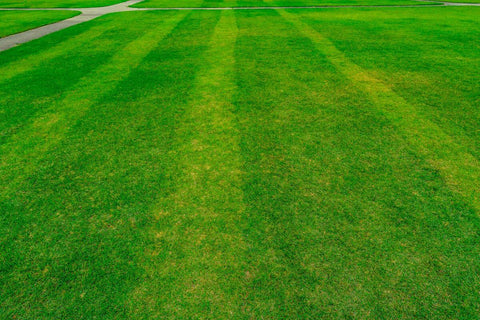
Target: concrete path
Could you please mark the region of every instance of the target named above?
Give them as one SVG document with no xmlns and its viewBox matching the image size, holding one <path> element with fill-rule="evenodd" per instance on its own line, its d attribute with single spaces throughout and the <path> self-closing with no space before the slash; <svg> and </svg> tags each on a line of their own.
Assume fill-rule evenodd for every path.
<svg viewBox="0 0 480 320">
<path fill-rule="evenodd" d="M 475 7 L 476 6 L 480 6 L 480 3 L 463 3 L 447 2 L 443 1 L 427 0 L 414 0 L 414 1 L 430 3 L 434 4 L 435 3 L 441 3 L 442 6 L 471 6 Z"/>
<path fill-rule="evenodd" d="M 12 35 L 0 39 L 0 52 L 7 50 L 17 45 L 31 41 L 52 33 L 86 21 L 88 21 L 109 13 L 131 11 L 143 11 L 150 10 L 161 11 L 184 10 L 267 10 L 290 9 L 311 9 L 344 8 L 364 8 L 368 7 L 377 8 L 395 8 L 402 7 L 406 8 L 419 7 L 459 6 L 480 6 L 480 3 L 476 4 L 470 3 L 457 3 L 429 0 L 415 0 L 421 2 L 428 2 L 432 4 L 414 5 L 368 5 L 346 6 L 312 6 L 290 7 L 276 6 L 278 7 L 217 7 L 207 8 L 203 7 L 199 8 L 134 8 L 129 7 L 144 0 L 130 0 L 122 3 L 104 7 L 92 8 L 0 8 L 0 11 L 27 10 L 64 10 L 81 11 L 80 15 L 58 22 Z"/>
<path fill-rule="evenodd" d="M 137 9 L 128 7 L 143 0 L 130 0 L 125 2 L 106 7 L 90 8 L 62 8 L 48 9 L 40 8 L 4 9 L 0 9 L 1 11 L 6 10 L 10 11 L 15 10 L 65 10 L 80 11 L 81 14 L 71 18 L 58 22 L 12 35 L 0 39 L 0 52 L 11 48 L 20 44 L 25 43 L 71 26 L 94 19 L 98 17 L 110 13 L 117 12 L 132 11 Z"/>
</svg>

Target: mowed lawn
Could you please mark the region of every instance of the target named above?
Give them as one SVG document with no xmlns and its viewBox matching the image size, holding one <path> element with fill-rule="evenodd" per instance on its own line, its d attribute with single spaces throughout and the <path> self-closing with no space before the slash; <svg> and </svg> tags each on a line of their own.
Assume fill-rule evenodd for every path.
<svg viewBox="0 0 480 320">
<path fill-rule="evenodd" d="M 275 6 L 346 6 L 369 5 L 431 5 L 435 2 L 421 2 L 413 0 L 178 0 L 174 1 L 168 0 L 146 0 L 133 6 L 136 7 L 152 8 L 191 7 L 247 7 L 264 6 L 268 7 Z M 99 7 L 112 5 L 117 3 L 124 2 L 123 0 L 0 0 L 0 8 L 70 8 Z M 480 0 L 470 0 L 470 2 L 480 1 Z M 465 2 L 462 0 L 455 0 L 458 2 Z"/>
<path fill-rule="evenodd" d="M 434 2 L 421 2 L 413 0 L 178 0 L 174 1 L 166 0 L 146 0 L 132 6 L 135 7 L 151 8 L 174 7 L 188 8 L 201 7 L 264 7 L 285 6 L 289 7 L 308 6 L 348 6 L 371 5 L 383 5 L 387 6 L 394 5 L 428 5 L 437 4 Z M 472 0 L 475 1 L 480 1 L 480 0 Z"/>
<path fill-rule="evenodd" d="M 99 7 L 112 5 L 117 3 L 124 2 L 123 0 L 0 0 L 0 8 L 73 8 L 77 7 L 81 8 L 90 7 Z"/>
<path fill-rule="evenodd" d="M 344 319 L 475 319 L 480 310 L 480 133 L 478 126 L 480 119 L 480 8 L 430 8 L 140 12 L 108 15 L 0 53 L 0 319 Z"/>
<path fill-rule="evenodd" d="M 70 18 L 81 13 L 80 12 L 74 11 L 16 11 L 0 11 L 0 38 L 13 34 L 21 32 L 69 18 Z"/>
</svg>

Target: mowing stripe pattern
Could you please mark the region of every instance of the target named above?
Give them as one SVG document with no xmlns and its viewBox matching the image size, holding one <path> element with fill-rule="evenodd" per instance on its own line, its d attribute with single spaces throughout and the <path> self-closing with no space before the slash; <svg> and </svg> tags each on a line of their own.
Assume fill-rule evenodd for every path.
<svg viewBox="0 0 480 320">
<path fill-rule="evenodd" d="M 363 91 L 367 93 L 372 101 L 374 106 L 386 116 L 402 133 L 407 141 L 435 168 L 439 170 L 450 187 L 458 192 L 478 210 L 480 210 L 480 161 L 475 157 L 464 147 L 460 145 L 437 125 L 420 114 L 418 110 L 394 92 L 385 84 L 371 76 L 368 72 L 352 62 L 327 39 L 314 29 L 302 22 L 298 16 L 287 11 L 279 11 L 282 15 L 315 44 L 316 48 L 328 57 L 338 70 Z"/>
<path fill-rule="evenodd" d="M 480 135 L 477 131 L 479 90 L 478 12 L 473 9 L 439 7 L 421 9 L 263 10 L 214 10 L 126 12 L 107 15 L 0 53 L 0 298 L 0 319 L 378 319 L 473 319 L 480 309 L 480 220 L 478 202 Z"/>
<path fill-rule="evenodd" d="M 25 173 L 31 172 L 36 166 L 36 161 L 41 160 L 42 156 L 62 140 L 72 124 L 88 111 L 103 96 L 113 89 L 123 79 L 128 76 L 131 70 L 136 68 L 147 54 L 155 47 L 158 42 L 170 32 L 185 14 L 173 17 L 165 22 L 167 27 L 162 24 L 144 34 L 139 38 L 129 43 L 112 57 L 109 61 L 79 81 L 76 85 L 63 95 L 62 99 L 55 105 L 50 108 L 51 111 L 36 119 L 33 123 L 11 138 L 10 142 L 2 146 L 7 152 L 3 151 L 0 162 L 0 172 L 6 172 L 2 177 L 19 176 L 15 174 L 16 170 L 20 170 Z M 14 186 L 20 182 L 9 178 L 10 182 L 4 186 Z M 8 193 L 8 189 L 2 189 L 1 194 Z M 16 169 L 17 165 L 21 168 Z"/>
</svg>

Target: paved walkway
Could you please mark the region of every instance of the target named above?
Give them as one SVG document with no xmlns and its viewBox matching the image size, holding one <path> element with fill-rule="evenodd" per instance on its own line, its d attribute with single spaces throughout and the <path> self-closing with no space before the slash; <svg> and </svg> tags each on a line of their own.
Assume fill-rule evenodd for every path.
<svg viewBox="0 0 480 320">
<path fill-rule="evenodd" d="M 0 9 L 1 10 L 59 10 L 65 10 L 80 11 L 81 14 L 71 18 L 58 22 L 12 35 L 0 39 L 0 52 L 11 48 L 20 44 L 25 43 L 71 26 L 85 22 L 106 14 L 116 12 L 133 11 L 137 9 L 129 7 L 129 6 L 137 3 L 143 0 L 130 0 L 125 2 L 106 7 L 90 8 L 58 8 L 52 9 L 36 8 L 8 9 Z"/>
<path fill-rule="evenodd" d="M 0 11 L 27 10 L 64 10 L 81 11 L 80 15 L 58 22 L 5 37 L 0 39 L 0 52 L 7 50 L 17 45 L 31 41 L 52 33 L 86 21 L 88 21 L 109 13 L 131 11 L 141 11 L 152 10 L 161 11 L 184 10 L 265 10 L 288 9 L 299 9 L 354 8 L 362 7 L 383 8 L 394 8 L 403 7 L 407 8 L 416 7 L 462 6 L 480 6 L 480 4 L 466 3 L 456 3 L 428 0 L 415 0 L 421 2 L 431 2 L 431 4 L 413 5 L 368 5 L 346 6 L 315 6 L 285 7 L 281 6 L 275 7 L 238 7 L 188 8 L 134 8 L 129 7 L 144 0 L 130 0 L 122 3 L 104 7 L 92 8 L 0 8 Z"/>
</svg>

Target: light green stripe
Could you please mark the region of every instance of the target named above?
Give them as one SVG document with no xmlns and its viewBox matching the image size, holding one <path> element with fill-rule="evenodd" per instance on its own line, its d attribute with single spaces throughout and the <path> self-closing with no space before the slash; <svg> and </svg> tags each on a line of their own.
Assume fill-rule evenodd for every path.
<svg viewBox="0 0 480 320">
<path fill-rule="evenodd" d="M 161 200 L 155 214 L 158 220 L 168 219 L 172 227 L 164 230 L 160 229 L 151 230 L 153 239 L 161 244 L 167 241 L 180 248 L 178 252 L 185 252 L 185 258 L 167 265 L 154 263 L 159 252 L 151 252 L 151 266 L 146 269 L 151 279 L 161 279 L 166 276 L 176 274 L 178 265 L 182 265 L 182 275 L 173 286 L 177 288 L 176 292 L 162 293 L 171 296 L 172 305 L 162 305 L 167 313 L 181 317 L 188 315 L 181 313 L 198 305 L 211 305 L 212 316 L 223 318 L 230 316 L 229 312 L 240 308 L 238 291 L 243 288 L 226 288 L 231 284 L 239 282 L 242 257 L 238 255 L 245 250 L 239 223 L 245 209 L 243 199 L 241 163 L 237 120 L 233 110 L 232 100 L 236 87 L 234 80 L 234 49 L 238 32 L 233 12 L 224 11 L 215 29 L 197 76 L 191 99 L 186 107 L 186 111 L 178 120 L 174 157 L 178 162 L 178 172 L 175 176 L 175 193 Z M 134 293 L 142 302 L 155 300 L 156 291 L 148 288 L 160 285 L 152 283 L 146 283 Z M 189 306 L 182 311 L 178 309 L 176 303 Z M 159 250 L 164 250 L 164 244 Z"/>
</svg>

